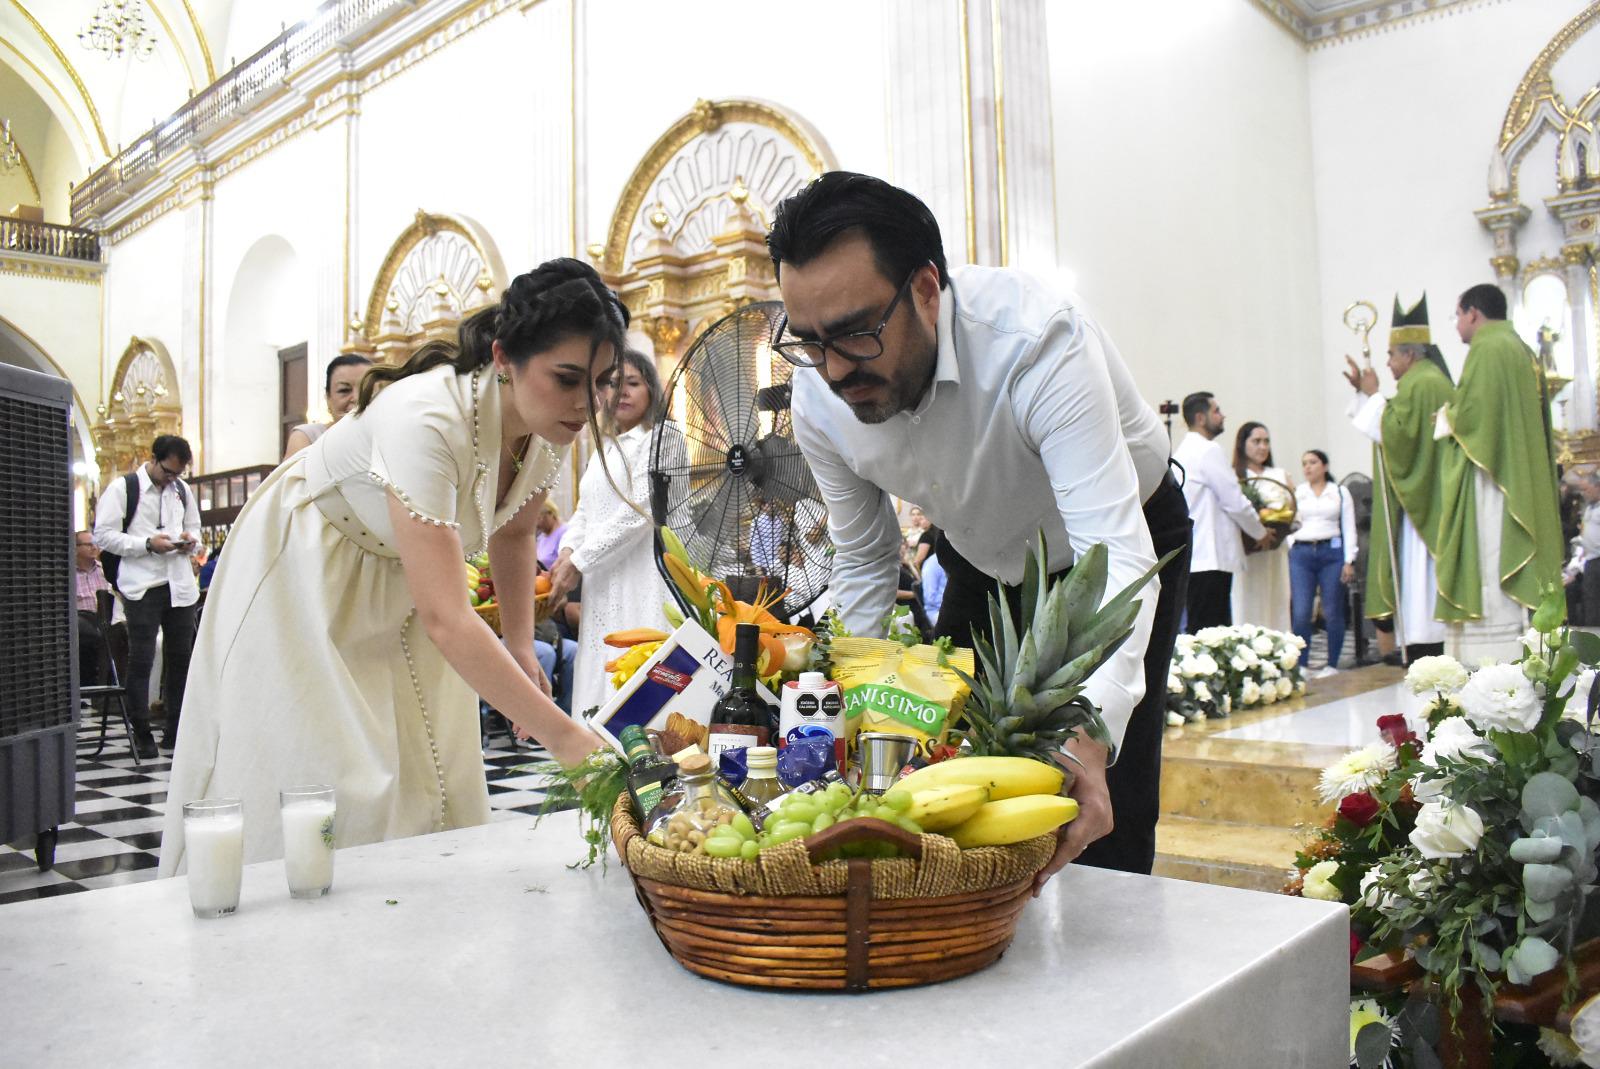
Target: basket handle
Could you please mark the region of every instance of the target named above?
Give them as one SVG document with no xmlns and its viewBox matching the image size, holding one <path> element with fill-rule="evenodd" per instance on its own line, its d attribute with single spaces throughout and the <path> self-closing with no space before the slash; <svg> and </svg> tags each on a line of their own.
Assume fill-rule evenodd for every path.
<svg viewBox="0 0 1600 1069">
<path fill-rule="evenodd" d="M 820 855 L 834 848 L 863 841 L 887 841 L 914 858 L 920 860 L 922 856 L 921 838 L 892 823 L 873 817 L 856 817 L 839 822 L 803 840 L 813 865 L 817 863 Z"/>
</svg>

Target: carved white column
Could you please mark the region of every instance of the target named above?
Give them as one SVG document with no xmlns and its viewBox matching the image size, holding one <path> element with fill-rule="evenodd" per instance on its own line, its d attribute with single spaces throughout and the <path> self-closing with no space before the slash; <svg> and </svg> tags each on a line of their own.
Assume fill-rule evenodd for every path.
<svg viewBox="0 0 1600 1069">
<path fill-rule="evenodd" d="M 976 261 L 976 248 L 970 248 L 967 205 L 971 190 L 966 175 L 962 114 L 965 104 L 958 72 L 962 66 L 958 0 L 892 0 L 884 5 L 888 50 L 889 90 L 890 180 L 926 201 L 940 225 L 947 259 L 952 265 Z"/>
<path fill-rule="evenodd" d="M 181 335 L 173 345 L 181 387 L 183 415 L 183 433 L 194 451 L 192 470 L 199 473 L 208 470 L 214 414 L 211 403 L 211 386 L 216 372 L 213 366 L 216 298 L 213 267 L 213 171 L 202 166 L 181 183 L 179 209 L 183 219 L 182 322 Z"/>
<path fill-rule="evenodd" d="M 528 254 L 513 250 L 510 271 L 514 276 L 551 257 L 576 255 L 579 248 L 575 245 L 574 122 L 576 114 L 574 64 L 577 0 L 546 0 L 524 8 L 525 73 L 529 97 L 519 119 L 519 134 L 531 140 L 532 173 L 522 176 L 520 187 L 529 198 L 530 220 Z"/>
<path fill-rule="evenodd" d="M 316 204 L 308 206 L 319 220 L 318 232 L 338 237 L 318 246 L 315 325 L 306 363 L 308 408 L 314 418 L 321 413 L 324 368 L 355 337 L 350 322 L 361 315 L 362 304 L 358 258 L 358 191 L 361 89 L 358 80 L 348 73 L 350 56 L 345 52 L 336 58 L 348 74 L 317 95 L 315 144 L 320 172 L 338 180 L 325 184 Z"/>
</svg>

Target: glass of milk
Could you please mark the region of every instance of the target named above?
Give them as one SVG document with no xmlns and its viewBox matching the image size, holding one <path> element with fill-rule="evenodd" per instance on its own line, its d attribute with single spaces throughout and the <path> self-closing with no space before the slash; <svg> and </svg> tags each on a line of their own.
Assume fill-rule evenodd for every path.
<svg viewBox="0 0 1600 1069">
<path fill-rule="evenodd" d="M 326 785 L 306 785 L 283 789 L 280 798 L 286 876 L 292 898 L 317 898 L 329 893 L 333 877 L 336 809 L 334 786 Z"/>
<path fill-rule="evenodd" d="M 242 874 L 243 836 L 242 802 L 237 799 L 203 799 L 183 804 L 183 814 L 190 898 L 195 917 L 215 918 L 233 914 L 238 906 Z"/>
</svg>

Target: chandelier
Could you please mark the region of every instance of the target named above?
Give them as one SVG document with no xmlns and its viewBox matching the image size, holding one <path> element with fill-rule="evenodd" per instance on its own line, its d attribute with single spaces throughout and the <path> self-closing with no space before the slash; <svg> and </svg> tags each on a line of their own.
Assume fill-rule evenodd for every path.
<svg viewBox="0 0 1600 1069">
<path fill-rule="evenodd" d="M 13 139 L 10 128 L 10 119 L 0 120 L 0 173 L 12 173 L 23 163 L 20 149 Z"/>
<path fill-rule="evenodd" d="M 102 0 L 89 23 L 78 35 L 83 47 L 103 53 L 107 59 L 119 59 L 125 54 L 130 54 L 142 60 L 150 57 L 156 42 L 146 25 L 141 0 Z"/>
</svg>

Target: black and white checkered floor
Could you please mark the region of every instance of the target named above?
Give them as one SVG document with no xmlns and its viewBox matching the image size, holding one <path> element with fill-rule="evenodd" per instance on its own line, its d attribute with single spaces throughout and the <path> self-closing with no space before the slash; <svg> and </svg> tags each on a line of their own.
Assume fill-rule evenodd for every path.
<svg viewBox="0 0 1600 1069">
<path fill-rule="evenodd" d="M 171 758 L 166 752 L 136 768 L 120 728 L 112 727 L 104 752 L 91 758 L 98 736 L 98 717 L 86 715 L 80 726 L 75 820 L 60 827 L 54 867 L 48 872 L 38 872 L 31 839 L 0 846 L 0 905 L 152 879 L 156 874 Z M 482 753 L 493 819 L 524 819 L 536 813 L 543 801 L 542 778 L 518 769 L 548 759 L 545 750 L 526 744 L 514 751 L 504 735 L 496 732 Z"/>
</svg>

